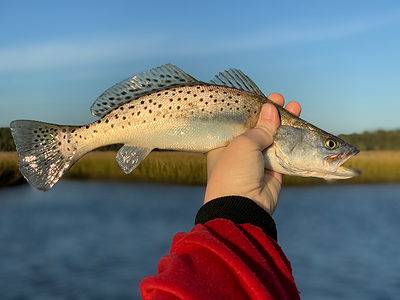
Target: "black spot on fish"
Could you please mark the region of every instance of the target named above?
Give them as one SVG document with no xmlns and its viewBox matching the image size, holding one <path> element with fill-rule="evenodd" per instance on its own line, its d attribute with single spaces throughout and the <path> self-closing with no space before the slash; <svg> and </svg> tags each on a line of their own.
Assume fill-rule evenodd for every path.
<svg viewBox="0 0 400 300">
<path fill-rule="evenodd" d="M 140 111 L 138 111 L 137 114 L 138 117 L 140 115 Z"/>
<path fill-rule="evenodd" d="M 177 106 L 178 111 L 180 108 L 180 106 Z"/>
<path fill-rule="evenodd" d="M 141 103 L 142 104 L 146 103 L 142 100 Z"/>
<path fill-rule="evenodd" d="M 149 99 L 149 103 L 152 103 L 152 99 Z"/>
<path fill-rule="evenodd" d="M 167 91 L 163 94 L 167 95 L 168 93 L 168 91 Z"/>
<path fill-rule="evenodd" d="M 127 94 L 124 90 L 123 92 L 122 90 L 121 95 L 126 95 Z"/>
<path fill-rule="evenodd" d="M 108 123 L 109 123 L 109 119 L 106 119 L 105 122 Z"/>
<path fill-rule="evenodd" d="M 86 125 L 85 128 L 88 129 L 89 129 L 89 125 Z M 64 130 L 64 132 L 65 132 L 65 131 Z"/>
<path fill-rule="evenodd" d="M 126 116 L 122 116 L 124 117 L 121 119 L 126 120 Z"/>
<path fill-rule="evenodd" d="M 202 102 L 203 102 L 203 98 L 200 98 L 199 101 Z"/>
<path fill-rule="evenodd" d="M 115 99 L 114 97 L 110 97 L 109 100 L 111 100 L 111 101 Z M 103 102 L 104 105 L 108 104 L 104 102 Z"/>
<path fill-rule="evenodd" d="M 152 110 L 147 111 L 151 114 L 152 112 Z"/>
</svg>

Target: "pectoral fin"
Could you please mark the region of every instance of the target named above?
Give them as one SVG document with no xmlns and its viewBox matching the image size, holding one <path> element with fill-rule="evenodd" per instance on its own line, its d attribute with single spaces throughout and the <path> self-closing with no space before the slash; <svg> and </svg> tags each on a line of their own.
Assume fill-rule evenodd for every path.
<svg viewBox="0 0 400 300">
<path fill-rule="evenodd" d="M 124 173 L 128 174 L 132 172 L 147 156 L 152 150 L 152 149 L 128 145 L 123 145 L 120 149 L 117 154 L 116 160 L 123 171 Z"/>
</svg>

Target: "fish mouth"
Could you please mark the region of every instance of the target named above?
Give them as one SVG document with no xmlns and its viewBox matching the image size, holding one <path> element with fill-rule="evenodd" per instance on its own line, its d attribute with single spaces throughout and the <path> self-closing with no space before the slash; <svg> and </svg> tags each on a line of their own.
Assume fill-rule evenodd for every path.
<svg viewBox="0 0 400 300">
<path fill-rule="evenodd" d="M 360 171 L 342 166 L 347 160 L 356 155 L 360 152 L 357 148 L 353 147 L 351 150 L 341 153 L 326 156 L 325 159 L 328 164 L 335 165 L 336 165 L 336 169 L 330 173 L 327 177 L 330 179 L 345 179 L 355 177 L 360 175 L 361 173 Z"/>
</svg>

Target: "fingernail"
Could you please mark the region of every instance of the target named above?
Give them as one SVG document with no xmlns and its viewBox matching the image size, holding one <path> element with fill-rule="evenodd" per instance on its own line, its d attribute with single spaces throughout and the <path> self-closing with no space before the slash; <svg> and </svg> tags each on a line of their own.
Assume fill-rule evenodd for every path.
<svg viewBox="0 0 400 300">
<path fill-rule="evenodd" d="M 269 120 L 273 119 L 274 113 L 274 109 L 275 109 L 273 105 L 268 103 L 268 104 L 265 105 L 263 112 L 265 118 Z"/>
</svg>

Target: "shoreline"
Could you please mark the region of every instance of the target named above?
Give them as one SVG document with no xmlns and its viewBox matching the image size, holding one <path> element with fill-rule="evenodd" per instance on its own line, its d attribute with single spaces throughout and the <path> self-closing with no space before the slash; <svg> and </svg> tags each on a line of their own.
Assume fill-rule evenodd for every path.
<svg viewBox="0 0 400 300">
<path fill-rule="evenodd" d="M 196 153 L 172 152 L 164 152 L 154 151 L 143 161 L 135 171 L 128 175 L 123 174 L 115 160 L 116 152 L 112 151 L 103 152 L 95 151 L 86 155 L 67 172 L 65 179 L 132 182 L 153 182 L 188 185 L 204 185 L 206 181 L 206 158 L 204 154 Z M 377 150 L 375 151 L 363 151 L 344 165 L 362 171 L 361 176 L 345 180 L 338 180 L 331 182 L 316 178 L 308 178 L 289 176 L 284 176 L 284 185 L 288 186 L 326 184 L 349 184 L 390 183 L 400 182 L 400 150 Z M 15 152 L 0 152 L 0 186 L 11 186 L 24 183 L 25 181 L 19 171 L 17 163 L 17 156 Z"/>
</svg>

